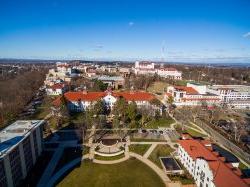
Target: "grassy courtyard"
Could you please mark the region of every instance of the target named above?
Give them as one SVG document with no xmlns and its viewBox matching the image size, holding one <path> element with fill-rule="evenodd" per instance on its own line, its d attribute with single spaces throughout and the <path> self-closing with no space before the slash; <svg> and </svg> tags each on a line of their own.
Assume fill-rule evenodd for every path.
<svg viewBox="0 0 250 187">
<path fill-rule="evenodd" d="M 130 160 L 117 164 L 109 165 L 105 165 L 97 164 L 87 161 L 82 162 L 80 167 L 76 168 L 63 179 L 57 186 L 62 187 L 66 187 L 70 186 L 72 187 L 76 186 L 93 187 L 136 187 L 140 186 L 147 187 L 163 187 L 165 186 L 163 182 L 157 174 L 150 168 L 141 162 L 135 159 L 128 159 Z"/>
<path fill-rule="evenodd" d="M 129 146 L 129 150 L 132 152 L 139 154 L 143 156 L 149 148 L 151 145 L 152 144 L 132 144 Z"/>
</svg>

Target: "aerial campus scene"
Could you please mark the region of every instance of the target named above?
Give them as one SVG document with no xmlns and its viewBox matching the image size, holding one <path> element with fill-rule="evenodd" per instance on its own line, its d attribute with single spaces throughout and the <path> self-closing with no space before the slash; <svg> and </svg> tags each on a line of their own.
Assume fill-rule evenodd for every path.
<svg viewBox="0 0 250 187">
<path fill-rule="evenodd" d="M 9 0 L 0 0 L 0 187 L 130 187 L 250 187 L 250 0 L 244 0 L 125 0 Z"/>
</svg>

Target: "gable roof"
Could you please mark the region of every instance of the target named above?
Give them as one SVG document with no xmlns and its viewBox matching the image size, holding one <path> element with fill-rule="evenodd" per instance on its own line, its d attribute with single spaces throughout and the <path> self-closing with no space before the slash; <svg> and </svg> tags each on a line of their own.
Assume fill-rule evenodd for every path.
<svg viewBox="0 0 250 187">
<path fill-rule="evenodd" d="M 151 93 L 137 91 L 125 92 L 86 92 L 80 91 L 78 92 L 66 92 L 64 95 L 65 99 L 69 101 L 80 101 L 78 100 L 87 101 L 96 101 L 104 97 L 110 93 L 112 96 L 117 97 L 124 97 L 125 100 L 130 101 L 149 101 L 154 99 L 155 98 L 154 95 L 150 94 Z M 52 103 L 56 106 L 59 106 L 61 102 L 61 100 L 62 99 L 58 98 Z"/>
<path fill-rule="evenodd" d="M 187 95 L 188 94 L 199 94 L 199 92 L 193 88 L 192 87 L 180 86 L 174 86 L 174 88 L 181 91 L 185 91 Z"/>
</svg>

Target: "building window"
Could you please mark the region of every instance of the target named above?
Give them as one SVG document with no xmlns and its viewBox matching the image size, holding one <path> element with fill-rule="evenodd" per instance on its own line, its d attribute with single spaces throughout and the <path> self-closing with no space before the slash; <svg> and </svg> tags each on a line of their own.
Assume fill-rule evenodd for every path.
<svg viewBox="0 0 250 187">
<path fill-rule="evenodd" d="M 14 186 L 18 186 L 22 178 L 22 172 L 20 156 L 19 149 L 17 146 L 9 155 L 10 164 L 11 168 L 12 178 Z"/>
<path fill-rule="evenodd" d="M 27 137 L 23 142 L 24 157 L 25 159 L 26 168 L 27 172 L 30 170 L 33 165 L 32 153 L 31 148 L 30 137 Z"/>
<path fill-rule="evenodd" d="M 3 160 L 1 160 L 0 163 L 0 186 L 7 186 L 7 182 L 6 177 L 4 166 Z"/>
</svg>

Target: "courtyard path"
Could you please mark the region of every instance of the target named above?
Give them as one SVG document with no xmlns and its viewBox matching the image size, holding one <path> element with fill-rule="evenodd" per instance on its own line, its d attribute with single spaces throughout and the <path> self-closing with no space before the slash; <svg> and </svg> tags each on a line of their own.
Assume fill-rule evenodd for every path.
<svg viewBox="0 0 250 187">
<path fill-rule="evenodd" d="M 129 152 L 129 155 L 133 157 L 134 157 L 147 165 L 156 172 L 163 181 L 167 187 L 168 185 L 168 183 L 172 181 L 168 178 L 168 177 L 163 170 L 162 170 L 152 162 L 146 158 L 145 158 L 140 155 L 135 153 Z"/>
<path fill-rule="evenodd" d="M 154 143 L 153 143 L 143 156 L 144 158 L 148 158 L 149 156 L 156 147 L 158 144 Z"/>
</svg>

